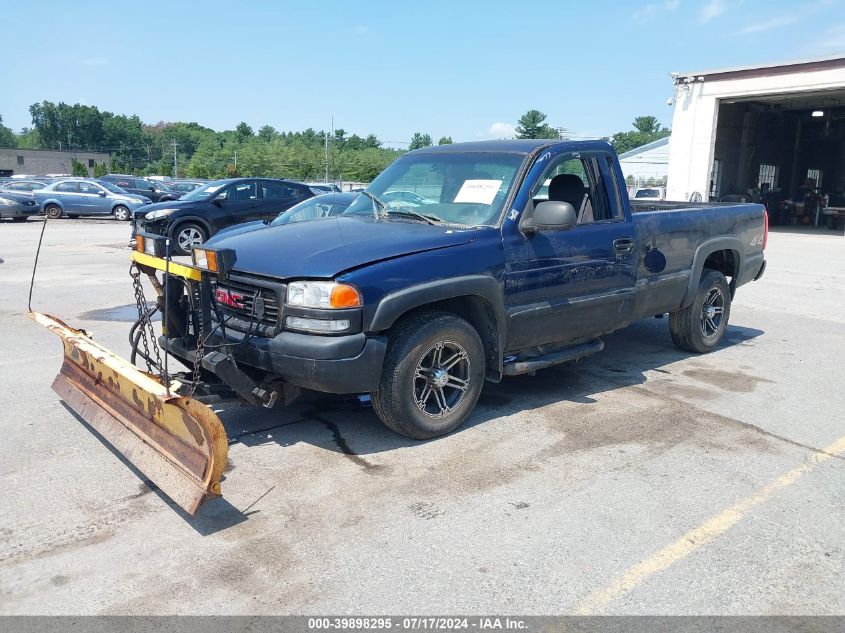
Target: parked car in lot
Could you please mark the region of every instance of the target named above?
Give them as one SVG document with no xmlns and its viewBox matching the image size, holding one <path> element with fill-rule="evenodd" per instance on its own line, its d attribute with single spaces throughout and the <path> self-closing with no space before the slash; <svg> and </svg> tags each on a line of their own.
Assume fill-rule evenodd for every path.
<svg viewBox="0 0 845 633">
<path fill-rule="evenodd" d="M 264 228 L 286 224 L 320 219 L 338 216 L 344 212 L 360 194 L 356 193 L 336 193 L 332 192 L 319 195 L 301 202 L 281 213 L 271 221 L 255 221 L 231 226 L 218 232 L 217 236 L 241 234 Z"/>
<path fill-rule="evenodd" d="M 390 191 L 385 193 L 381 196 L 381 200 L 389 203 L 394 202 L 408 203 L 413 206 L 417 206 L 434 203 L 434 200 L 430 200 L 414 192 L 408 191 Z"/>
<path fill-rule="evenodd" d="M 606 142 L 518 140 L 456 144 L 419 149 L 397 158 L 339 217 L 216 236 L 192 251 L 197 266 L 218 270 L 228 261 L 220 276 L 212 275 L 211 314 L 225 320 L 225 329 L 207 337 L 206 344 L 231 350 L 229 355 L 206 352 L 202 365 L 253 403 L 276 402 L 270 386 L 284 384 L 329 393 L 371 393 L 375 412 L 389 428 L 408 437 L 426 439 L 453 431 L 471 414 L 484 383 L 578 359 L 603 349 L 601 337 L 639 319 L 667 313 L 672 340 L 683 350 L 699 353 L 715 350 L 725 333 L 735 291 L 764 274 L 767 219 L 762 205 L 696 204 L 629 200 L 617 156 Z M 391 191 L 403 191 L 424 177 L 436 202 L 412 209 L 383 199 Z M 192 367 L 195 337 L 176 332 L 164 340 L 168 350 Z M 261 318 L 256 316 L 257 297 L 262 297 Z M 188 323 L 187 314 L 173 322 Z M 536 196 L 547 185 L 545 197 Z"/>
<path fill-rule="evenodd" d="M 4 192 L 8 191 L 28 195 L 31 197 L 34 190 L 40 189 L 45 187 L 47 183 L 45 181 L 33 180 L 12 180 L 8 182 L 0 184 L 0 192 Z"/>
<path fill-rule="evenodd" d="M 71 218 L 87 215 L 112 215 L 116 219 L 125 221 L 130 219 L 134 211 L 152 202 L 149 198 L 129 193 L 109 182 L 86 179 L 62 179 L 33 192 L 35 199 L 45 213 L 51 218 L 56 219 L 64 215 Z"/>
<path fill-rule="evenodd" d="M 169 188 L 167 183 L 133 176 L 123 175 L 108 174 L 99 179 L 113 184 L 129 193 L 143 196 L 150 199 L 154 203 L 178 199 L 183 194 Z"/>
<path fill-rule="evenodd" d="M 171 180 L 166 182 L 166 186 L 171 190 L 182 194 L 190 192 L 206 184 L 204 181 L 178 180 Z"/>
<path fill-rule="evenodd" d="M 28 217 L 40 214 L 40 208 L 38 204 L 31 195 L 6 191 L 0 191 L 0 219 L 10 219 L 15 222 L 21 222 L 26 221 Z"/>
<path fill-rule="evenodd" d="M 332 183 L 323 183 L 307 182 L 303 183 L 311 189 L 315 195 L 319 195 L 322 193 L 328 193 L 332 192 L 341 193 L 342 191 L 340 187 L 336 184 Z"/>
<path fill-rule="evenodd" d="M 270 220 L 299 202 L 314 196 L 310 189 L 302 184 L 284 180 L 260 178 L 236 178 L 213 181 L 185 195 L 179 200 L 152 205 L 136 215 L 137 221 L 144 231 L 172 237 L 175 252 L 182 255 L 188 254 L 191 249 L 226 227 L 250 221 Z"/>
<path fill-rule="evenodd" d="M 654 201 L 663 201 L 665 198 L 665 188 L 661 187 L 647 187 L 645 188 L 641 188 L 636 191 L 634 195 L 634 199 L 644 199 Z"/>
</svg>

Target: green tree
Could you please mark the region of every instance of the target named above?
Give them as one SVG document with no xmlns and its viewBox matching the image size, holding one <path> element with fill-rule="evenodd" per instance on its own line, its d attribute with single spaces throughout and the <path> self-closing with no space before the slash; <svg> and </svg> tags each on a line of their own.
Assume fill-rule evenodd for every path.
<svg viewBox="0 0 845 633">
<path fill-rule="evenodd" d="M 650 116 L 641 116 L 635 118 L 633 122 L 634 129 L 630 131 L 617 133 L 612 136 L 611 143 L 618 154 L 621 154 L 670 135 L 670 131 L 667 127 L 662 127 L 656 117 Z"/>
<path fill-rule="evenodd" d="M 277 132 L 274 127 L 269 125 L 265 125 L 258 129 L 257 137 L 266 142 L 270 142 L 277 136 Z"/>
<path fill-rule="evenodd" d="M 433 145 L 432 139 L 430 135 L 426 133 L 415 132 L 413 136 L 409 145 L 409 150 L 413 150 Z"/>
<path fill-rule="evenodd" d="M 439 139 L 438 144 L 439 145 L 443 145 L 452 144 L 453 142 L 451 136 L 444 136 Z"/>
<path fill-rule="evenodd" d="M 108 168 L 105 162 L 101 163 L 95 163 L 93 171 L 93 176 L 96 178 L 100 178 L 108 173 Z"/>
<path fill-rule="evenodd" d="M 79 177 L 88 177 L 89 175 L 88 168 L 82 162 L 77 160 L 76 158 L 72 158 L 71 162 L 72 170 L 72 176 Z"/>
<path fill-rule="evenodd" d="M 0 147 L 17 147 L 17 139 L 15 135 L 11 129 L 3 125 L 2 120 L 2 115 L 0 115 Z"/>
<path fill-rule="evenodd" d="M 239 142 L 243 142 L 249 138 L 253 137 L 253 130 L 251 126 L 244 122 L 238 124 L 235 130 L 236 137 Z"/>
<path fill-rule="evenodd" d="M 544 122 L 548 116 L 535 108 L 526 112 L 519 120 L 516 129 L 516 137 L 522 139 L 549 139 L 558 137 L 556 130 Z"/>
</svg>

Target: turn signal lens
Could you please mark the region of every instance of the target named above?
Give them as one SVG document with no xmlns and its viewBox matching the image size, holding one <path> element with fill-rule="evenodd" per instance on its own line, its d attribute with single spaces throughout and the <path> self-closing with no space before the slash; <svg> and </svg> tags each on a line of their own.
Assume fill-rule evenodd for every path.
<svg viewBox="0 0 845 633">
<path fill-rule="evenodd" d="M 360 296 L 357 290 L 351 286 L 341 284 L 337 284 L 332 289 L 330 297 L 330 305 L 334 308 L 349 308 L 358 307 L 362 305 Z"/>
<path fill-rule="evenodd" d="M 145 239 L 144 237 L 139 235 L 140 236 L 136 236 L 136 244 L 135 246 L 136 250 L 142 253 L 144 252 L 144 247 Z"/>
<path fill-rule="evenodd" d="M 214 272 L 218 272 L 217 252 L 213 250 L 208 250 L 200 248 L 194 247 L 191 251 L 193 262 L 195 266 L 201 268 Z"/>
</svg>

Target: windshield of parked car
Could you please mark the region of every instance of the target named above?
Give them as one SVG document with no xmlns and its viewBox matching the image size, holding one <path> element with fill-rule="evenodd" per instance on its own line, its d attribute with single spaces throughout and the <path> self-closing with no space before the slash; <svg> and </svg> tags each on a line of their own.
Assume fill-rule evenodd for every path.
<svg viewBox="0 0 845 633">
<path fill-rule="evenodd" d="M 113 193 L 128 195 L 127 191 L 107 181 L 98 181 L 98 184 L 109 191 Z"/>
<path fill-rule="evenodd" d="M 209 198 L 229 183 L 226 181 L 212 181 L 186 194 L 180 198 L 180 201 L 205 200 Z"/>
<path fill-rule="evenodd" d="M 498 152 L 439 152 L 435 153 L 409 154 L 398 159 L 376 178 L 366 190 L 381 202 L 379 212 L 381 217 L 412 220 L 411 212 L 442 222 L 467 226 L 494 225 L 498 223 L 504 202 L 514 182 L 516 172 L 525 158 L 522 154 Z M 347 209 L 346 214 L 372 215 L 375 202 L 366 196 L 361 196 Z"/>
<path fill-rule="evenodd" d="M 279 214 L 271 223 L 272 226 L 334 216 L 342 213 L 350 206 L 350 202 L 346 197 L 340 198 L 334 194 L 322 194 L 304 201 Z"/>
</svg>

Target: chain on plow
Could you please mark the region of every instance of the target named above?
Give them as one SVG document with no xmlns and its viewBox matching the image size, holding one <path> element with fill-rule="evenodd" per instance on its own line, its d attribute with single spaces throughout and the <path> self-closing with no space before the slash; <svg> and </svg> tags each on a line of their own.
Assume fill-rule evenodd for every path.
<svg viewBox="0 0 845 633">
<path fill-rule="evenodd" d="M 158 346 L 156 342 L 155 333 L 149 308 L 141 281 L 141 271 L 137 264 L 133 262 L 130 267 L 130 271 L 140 323 L 140 342 L 143 347 L 143 357 L 149 373 L 157 372 L 162 380 L 162 384 L 166 384 L 168 377 L 164 375 L 164 370 Z M 151 342 L 155 359 L 150 356 L 150 346 Z"/>
</svg>

